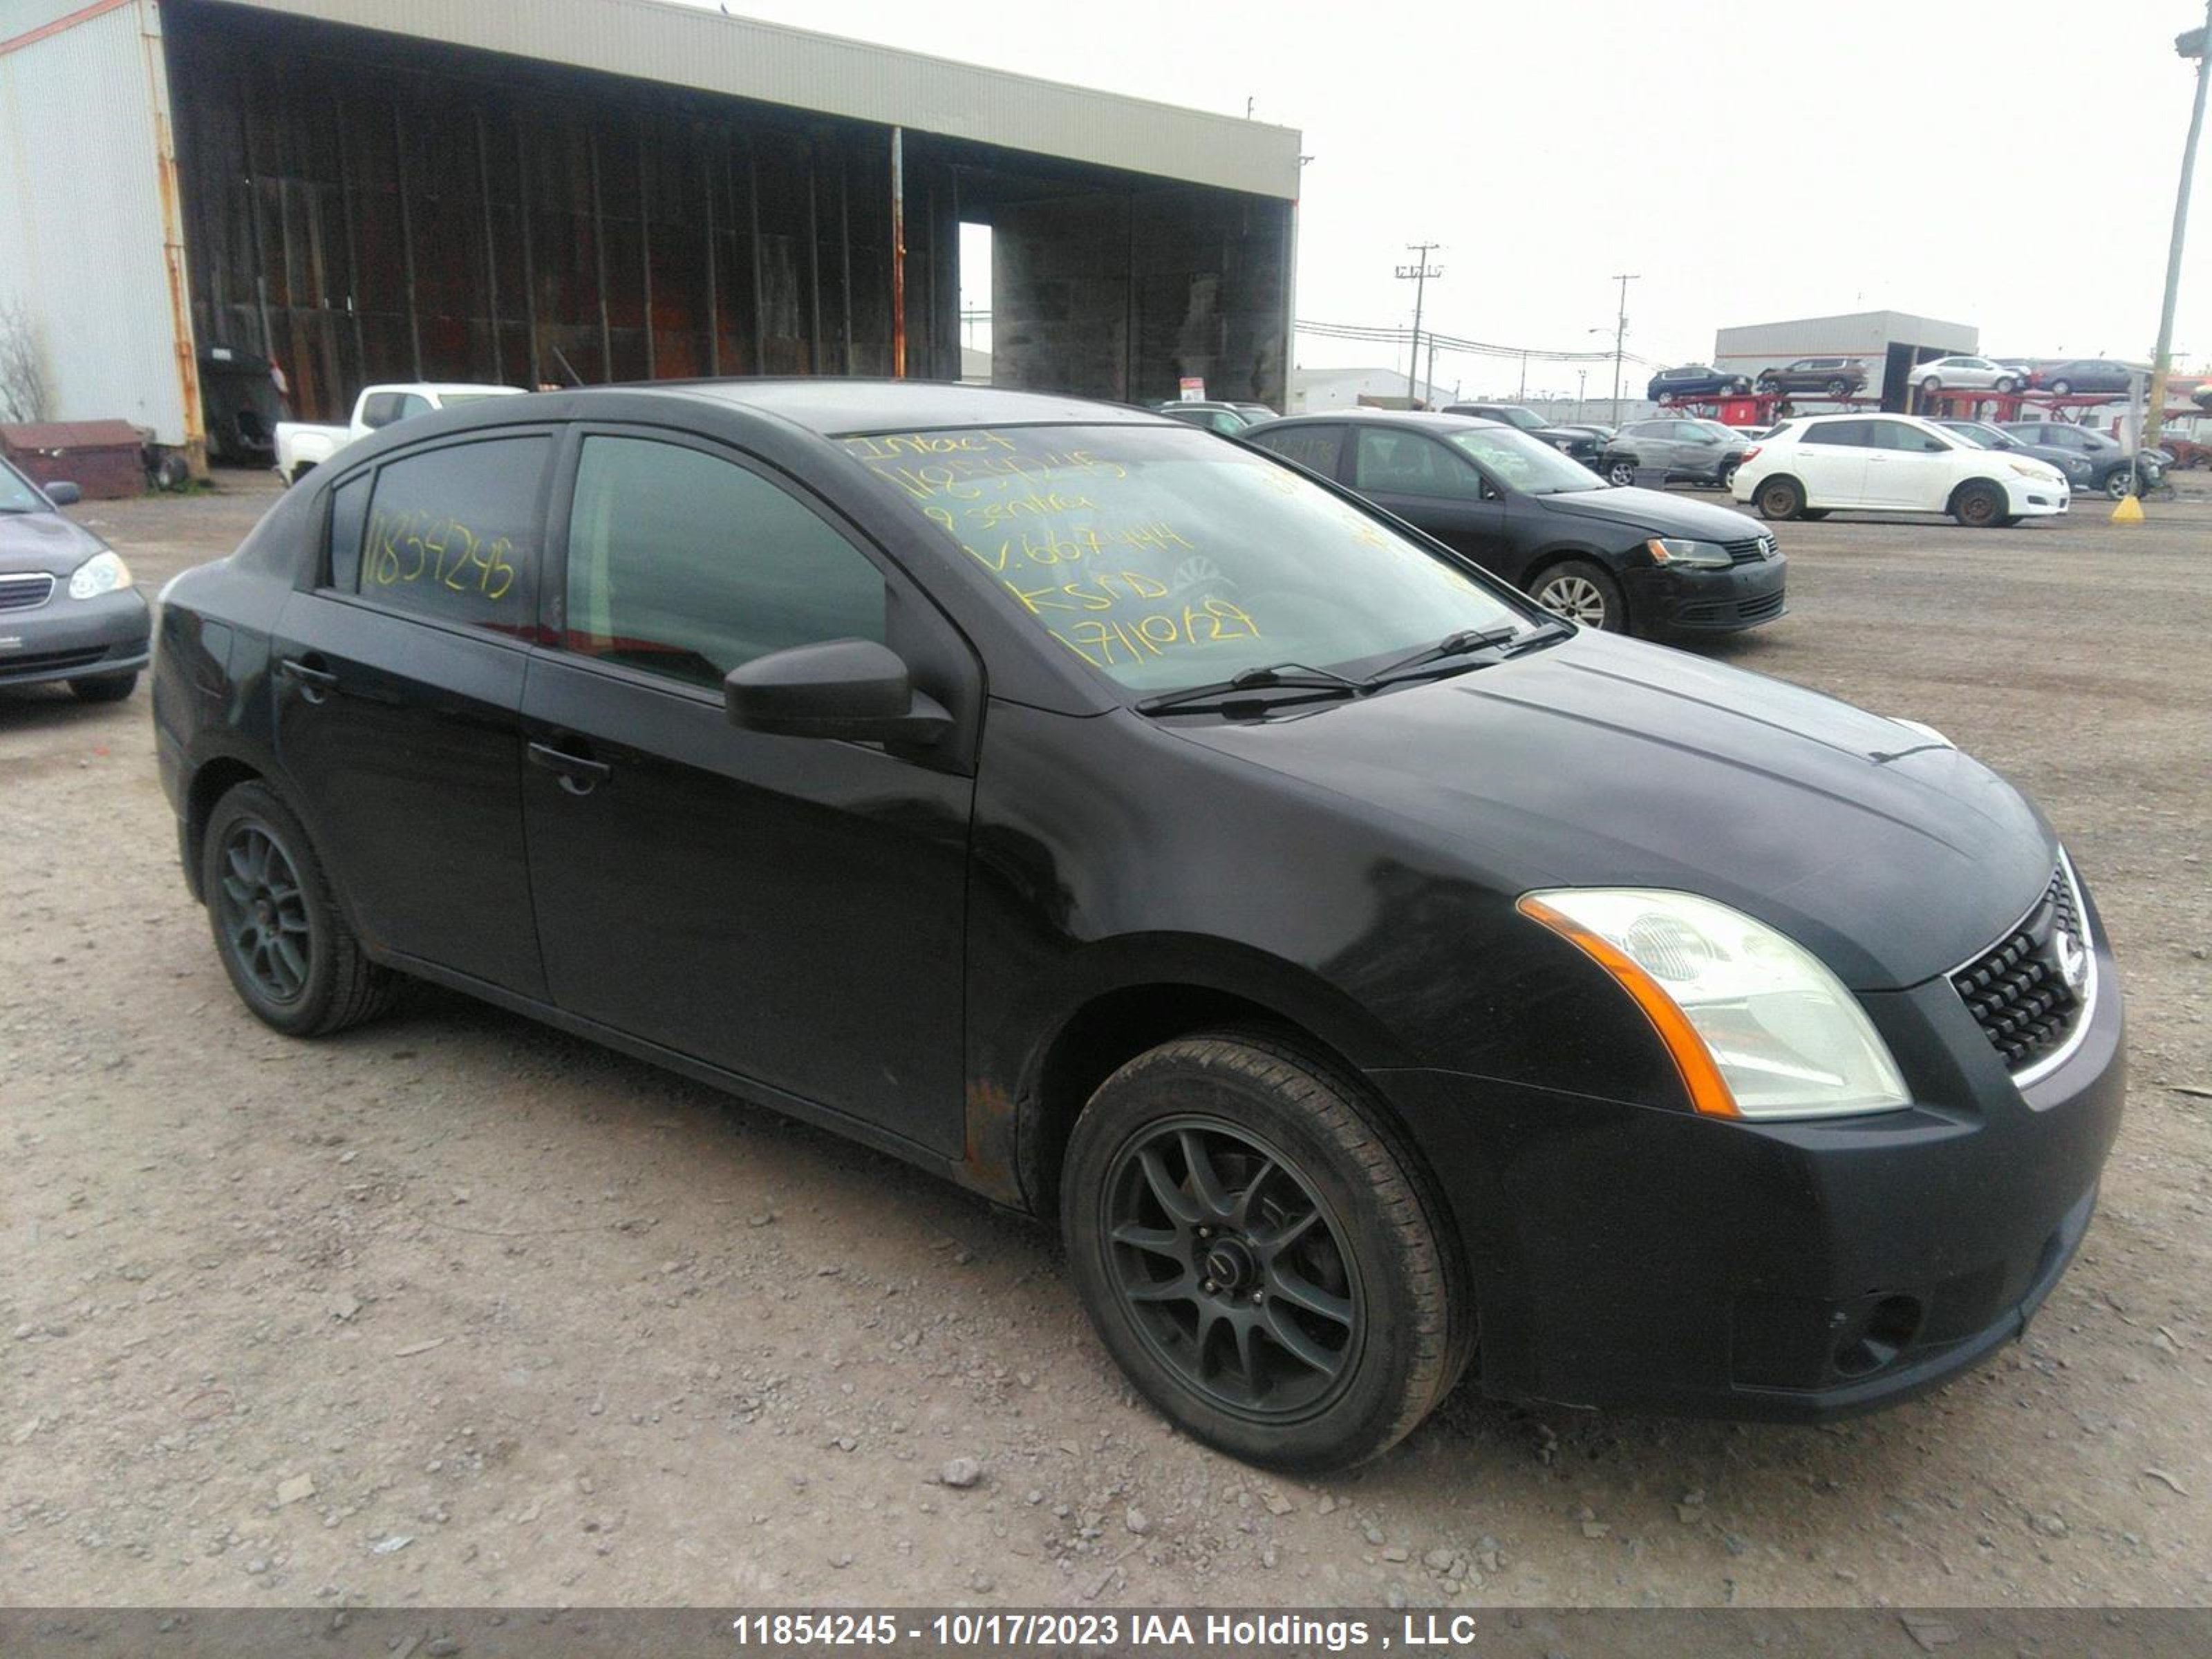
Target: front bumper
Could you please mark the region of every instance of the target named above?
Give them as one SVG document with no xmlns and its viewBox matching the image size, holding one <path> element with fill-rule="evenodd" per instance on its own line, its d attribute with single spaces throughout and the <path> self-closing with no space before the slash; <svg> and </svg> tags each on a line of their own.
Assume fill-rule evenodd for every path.
<svg viewBox="0 0 2212 1659">
<path fill-rule="evenodd" d="M 135 587 L 85 600 L 72 600 L 58 584 L 52 599 L 33 608 L 0 611 L 0 686 L 16 686 L 70 679 L 112 678 L 144 669 L 149 659 L 151 611 Z"/>
<path fill-rule="evenodd" d="M 2070 506 L 2071 486 L 2062 479 L 2052 481 L 2032 479 L 2013 474 L 2004 480 L 2009 513 L 2021 516 L 2046 516 L 2065 514 Z"/>
<path fill-rule="evenodd" d="M 1761 1125 L 1603 1102 L 1427 1070 L 1376 1073 L 1446 1186 L 1477 1286 L 1482 1387 L 1499 1397 L 1741 1419 L 1812 1422 L 1888 1405 L 1938 1386 L 2018 1336 L 2070 1261 L 2087 1229 L 2125 1094 L 2123 1019 L 2117 976 L 2100 947 L 2101 989 L 2079 1048 L 2057 1072 L 2022 1091 L 1945 979 L 1863 1000 L 1918 1096 L 1915 1106 L 1863 1119 Z"/>
<path fill-rule="evenodd" d="M 1625 573 L 1631 622 L 1637 632 L 1656 634 L 1709 634 L 1742 631 L 1778 619 L 1786 613 L 1786 555 L 1718 568 L 1687 568 L 1677 565 L 1653 566 Z"/>
</svg>

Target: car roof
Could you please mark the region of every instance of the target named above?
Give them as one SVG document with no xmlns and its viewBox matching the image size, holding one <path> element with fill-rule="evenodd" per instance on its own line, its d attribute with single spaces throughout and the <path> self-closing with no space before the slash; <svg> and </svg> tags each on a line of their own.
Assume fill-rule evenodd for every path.
<svg viewBox="0 0 2212 1659">
<path fill-rule="evenodd" d="M 1507 423 L 1483 417 L 1448 414 L 1441 411 L 1395 410 L 1356 407 L 1308 413 L 1259 423 L 1267 428 L 1291 424 L 1334 423 L 1349 420 L 1357 424 L 1400 425 L 1440 432 L 1452 432 L 1473 428 L 1518 430 Z"/>
<path fill-rule="evenodd" d="M 823 435 L 998 425 L 1074 424 L 1182 425 L 1149 410 L 1060 393 L 970 386 L 948 382 L 817 377 L 780 379 L 735 379 L 645 382 L 613 389 L 712 402 L 767 414 Z"/>
</svg>

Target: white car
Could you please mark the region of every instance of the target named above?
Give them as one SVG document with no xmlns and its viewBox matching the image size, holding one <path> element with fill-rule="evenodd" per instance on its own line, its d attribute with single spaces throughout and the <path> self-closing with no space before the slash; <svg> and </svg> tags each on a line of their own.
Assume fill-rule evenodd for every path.
<svg viewBox="0 0 2212 1659">
<path fill-rule="evenodd" d="M 356 438 L 414 416 L 496 396 L 520 395 L 520 388 L 488 384 L 417 382 L 374 385 L 365 388 L 357 398 L 349 423 L 345 427 L 281 421 L 275 428 L 276 470 L 288 484 L 295 483 Z"/>
<path fill-rule="evenodd" d="M 2025 518 L 2064 514 L 2070 502 L 2070 485 L 2056 467 L 2033 458 L 1977 447 L 1929 422 L 1912 416 L 1879 414 L 1808 416 L 1783 422 L 1742 458 L 1730 490 L 1735 501 L 1754 504 L 1766 520 L 1820 519 L 1834 510 L 1948 514 L 1968 528 L 2009 526 Z"/>
<path fill-rule="evenodd" d="M 2026 372 L 1988 359 L 1968 356 L 1946 356 L 1914 366 L 1911 372 L 1914 384 L 1928 393 L 1948 390 L 1992 390 L 2007 392 L 2020 389 L 2027 384 Z"/>
</svg>

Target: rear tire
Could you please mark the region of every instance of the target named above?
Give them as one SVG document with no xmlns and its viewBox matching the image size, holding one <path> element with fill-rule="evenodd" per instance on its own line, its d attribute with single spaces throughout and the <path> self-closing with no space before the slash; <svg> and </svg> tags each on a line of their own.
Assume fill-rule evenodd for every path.
<svg viewBox="0 0 2212 1659">
<path fill-rule="evenodd" d="M 370 961 L 337 903 L 307 832 L 285 804 L 264 784 L 246 781 L 234 787 L 216 803 L 203 836 L 202 885 L 217 953 L 241 1000 L 262 1022 L 290 1036 L 321 1036 L 376 1018 L 395 1003 L 402 981 L 393 972 Z"/>
<path fill-rule="evenodd" d="M 67 683 L 71 694 L 81 702 L 95 705 L 121 702 L 129 698 L 136 690 L 139 676 L 135 671 L 126 675 L 70 680 Z"/>
<path fill-rule="evenodd" d="M 1543 571 L 1530 592 L 1542 607 L 1581 625 L 1617 634 L 1628 632 L 1627 610 L 1620 586 L 1609 574 L 1593 562 L 1570 558 Z"/>
<path fill-rule="evenodd" d="M 2004 494 L 1996 485 L 1976 481 L 1962 486 L 1953 497 L 1951 514 L 1961 526 L 1976 529 L 1996 527 L 2002 522 L 2008 509 Z"/>
<path fill-rule="evenodd" d="M 1830 380 L 1826 386 L 1826 391 L 1832 398 L 1839 398 L 1847 395 L 1850 390 L 1849 382 L 1842 378 Z"/>
<path fill-rule="evenodd" d="M 1310 1474 L 1372 1459 L 1410 1432 L 1450 1390 L 1474 1350 L 1474 1309 L 1443 1206 L 1418 1161 L 1401 1148 L 1356 1082 L 1270 1034 L 1227 1030 L 1171 1040 L 1127 1063 L 1099 1088 L 1076 1123 L 1063 1164 L 1063 1231 L 1076 1286 L 1102 1340 L 1137 1389 L 1183 1431 L 1231 1455 L 1273 1468 Z"/>
<path fill-rule="evenodd" d="M 1998 378 L 1995 384 L 1995 390 L 2001 393 L 2009 394 L 2018 389 L 2019 382 L 2015 378 L 2008 376 Z"/>
<path fill-rule="evenodd" d="M 1785 477 L 1769 479 L 1759 487 L 1755 498 L 1761 517 L 1770 520 L 1788 520 L 1796 519 L 1806 513 L 1806 498 L 1802 488 L 1796 480 Z"/>
<path fill-rule="evenodd" d="M 2069 395 L 2072 390 L 2071 381 L 2062 379 L 2052 382 L 2048 389 L 2053 395 L 2061 396 Z"/>
<path fill-rule="evenodd" d="M 1942 383 L 1939 377 L 1931 376 L 1923 380 L 1920 386 L 1923 394 L 1933 396 L 1942 391 Z"/>
<path fill-rule="evenodd" d="M 1619 487 L 1627 487 L 1634 485 L 1637 469 L 1633 461 L 1618 460 L 1607 464 L 1607 475 L 1608 482 Z"/>
</svg>

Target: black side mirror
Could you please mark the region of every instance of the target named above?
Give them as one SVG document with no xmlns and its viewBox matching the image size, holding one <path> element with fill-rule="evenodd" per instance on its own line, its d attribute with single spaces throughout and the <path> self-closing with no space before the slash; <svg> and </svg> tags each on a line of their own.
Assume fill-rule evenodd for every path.
<svg viewBox="0 0 2212 1659">
<path fill-rule="evenodd" d="M 64 507 L 77 504 L 82 501 L 82 493 L 78 485 L 72 482 L 55 482 L 43 486 L 43 492 L 55 507 Z"/>
<path fill-rule="evenodd" d="M 872 641 L 848 639 L 799 647 L 765 655 L 730 672 L 725 679 L 726 711 L 732 725 L 769 734 L 926 746 L 939 741 L 951 727 L 951 717 L 939 703 L 912 688 L 907 664 L 887 647 Z"/>
</svg>

